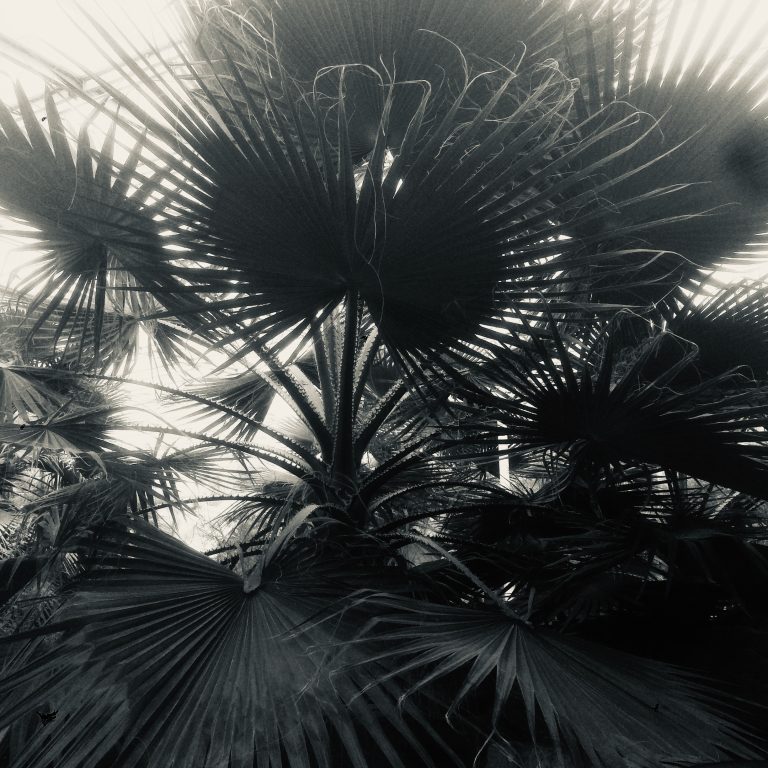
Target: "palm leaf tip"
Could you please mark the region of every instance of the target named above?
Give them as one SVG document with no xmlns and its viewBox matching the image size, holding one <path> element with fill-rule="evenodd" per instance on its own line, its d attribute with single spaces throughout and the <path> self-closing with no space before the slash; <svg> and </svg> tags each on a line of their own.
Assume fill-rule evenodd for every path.
<svg viewBox="0 0 768 768">
<path fill-rule="evenodd" d="M 694 756 L 703 761 L 733 754 L 756 758 L 755 739 L 725 707 L 719 713 L 715 698 L 701 682 L 675 668 L 531 629 L 514 619 L 465 609 L 418 605 L 417 616 L 397 613 L 397 605 L 390 604 L 392 625 L 390 630 L 386 611 L 376 631 L 385 655 L 396 657 L 398 674 L 416 674 L 413 692 L 460 671 L 463 679 L 447 713 L 456 712 L 462 701 L 478 696 L 484 685 L 492 687 L 492 727 L 503 738 L 511 723 L 525 717 L 535 742 L 538 717 L 542 718 L 548 738 L 560 754 L 593 765 L 616 765 L 627 759 L 637 766 L 658 766 L 661 761 Z"/>
</svg>

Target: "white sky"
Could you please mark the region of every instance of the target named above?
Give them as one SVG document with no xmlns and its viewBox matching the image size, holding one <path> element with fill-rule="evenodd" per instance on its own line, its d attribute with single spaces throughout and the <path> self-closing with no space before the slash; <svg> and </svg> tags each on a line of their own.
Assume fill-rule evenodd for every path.
<svg viewBox="0 0 768 768">
<path fill-rule="evenodd" d="M 166 29 L 173 29 L 173 0 L 68 0 L 0 0 L 0 32 L 23 46 L 76 72 L 80 70 L 101 73 L 109 67 L 109 62 L 93 43 L 93 36 L 89 35 L 87 23 L 78 10 L 78 6 L 102 22 L 107 20 L 116 26 L 132 40 L 143 47 L 142 39 L 146 38 L 156 47 L 164 47 L 170 42 Z M 40 87 L 42 81 L 24 67 L 0 60 L 0 98 L 5 99 L 12 94 L 11 81 L 17 79 L 32 93 Z"/>
</svg>

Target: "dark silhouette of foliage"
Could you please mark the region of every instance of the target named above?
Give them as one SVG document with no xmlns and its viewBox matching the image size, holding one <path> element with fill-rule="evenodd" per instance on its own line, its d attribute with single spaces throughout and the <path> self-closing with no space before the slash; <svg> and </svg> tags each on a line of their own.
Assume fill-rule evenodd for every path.
<svg viewBox="0 0 768 768">
<path fill-rule="evenodd" d="M 0 105 L 0 209 L 5 230 L 41 252 L 22 280 L 3 291 L 0 314 L 0 762 L 13 768 L 175 766 L 184 768 L 299 768 L 536 765 L 619 768 L 767 765 L 768 353 L 765 283 L 728 274 L 738 260 L 759 260 L 768 214 L 768 127 L 760 100 L 768 20 L 755 0 L 723 35 L 729 2 L 719 16 L 698 18 L 683 0 L 477 0 L 190 0 L 179 3 L 179 31 L 169 52 L 130 42 L 115 25 L 81 13 L 81 21 L 114 61 L 114 78 L 89 72 L 89 81 L 0 37 L 7 55 L 47 70 L 51 85 L 39 100 L 17 89 L 17 103 Z M 215 517 L 222 540 L 205 553 L 182 541 L 175 523 L 196 516 Z M 84 125 L 70 126 L 68 100 L 96 111 Z M 751 32 L 743 49 L 733 47 L 735 29 Z M 154 409 L 138 403 L 139 390 L 157 397 Z"/>
</svg>

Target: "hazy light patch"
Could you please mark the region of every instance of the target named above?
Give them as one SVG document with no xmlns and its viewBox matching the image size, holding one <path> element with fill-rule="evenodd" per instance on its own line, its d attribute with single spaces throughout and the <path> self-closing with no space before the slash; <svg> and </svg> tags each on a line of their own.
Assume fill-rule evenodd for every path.
<svg viewBox="0 0 768 768">
<path fill-rule="evenodd" d="M 146 51 L 151 47 L 164 48 L 169 46 L 173 32 L 176 28 L 173 10 L 176 0 L 130 0 L 129 4 L 121 0 L 80 0 L 76 3 L 69 0 L 24 0 L 23 2 L 5 3 L 2 16 L 2 34 L 30 52 L 74 73 L 105 74 L 113 68 L 109 58 L 99 49 L 107 46 L 100 42 L 87 20 L 88 14 L 103 23 L 106 18 L 110 33 L 118 29 L 123 36 L 139 50 Z M 42 93 L 45 80 L 29 66 L 29 62 L 12 62 L 4 56 L 0 68 L 0 99 L 7 103 L 13 96 L 12 82 L 17 80 L 33 95 Z M 12 55 L 7 46 L 3 46 L 5 55 Z"/>
<path fill-rule="evenodd" d="M 687 51 L 683 59 L 685 69 L 693 57 L 704 52 L 706 61 L 718 53 L 720 43 L 727 41 L 727 46 L 723 49 L 730 55 L 722 60 L 723 65 L 730 63 L 735 55 L 740 55 L 747 48 L 763 49 L 765 44 L 762 37 L 757 37 L 768 19 L 768 5 L 748 0 L 682 0 L 677 23 L 674 28 L 670 50 L 676 58 L 681 48 Z M 752 56 L 745 57 L 745 63 Z"/>
</svg>

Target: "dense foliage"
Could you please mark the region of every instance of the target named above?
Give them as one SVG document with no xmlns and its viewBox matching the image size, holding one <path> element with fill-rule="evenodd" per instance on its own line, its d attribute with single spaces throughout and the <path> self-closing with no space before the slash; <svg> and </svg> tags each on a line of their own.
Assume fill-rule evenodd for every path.
<svg viewBox="0 0 768 768">
<path fill-rule="evenodd" d="M 768 128 L 760 102 L 768 22 L 756 0 L 732 26 L 752 35 L 740 52 L 721 28 L 734 6 L 721 0 L 719 16 L 686 15 L 687 3 L 669 0 L 197 0 L 178 10 L 183 37 L 169 53 L 133 44 L 105 20 L 88 19 L 94 42 L 110 53 L 118 78 L 76 76 L 3 40 L 7 55 L 47 70 L 52 85 L 43 97 L 0 106 L 0 209 L 9 233 L 40 252 L 33 268 L 3 294 L 0 318 L 0 625 L 0 763 L 17 768 L 263 768 L 480 765 L 644 766 L 765 765 L 768 697 L 768 305 L 761 281 L 730 279 L 733 264 L 760 257 L 768 213 Z M 177 516 L 210 515 L 224 503 L 221 547 L 200 553 L 172 533 Z M 161 416 L 145 420 L 123 393 L 136 363 L 153 359 Z M 110 123 L 93 147 L 94 122 L 72 132 L 62 109 L 77 102 Z M 131 446 L 136 434 L 153 436 L 147 447 Z"/>
</svg>

